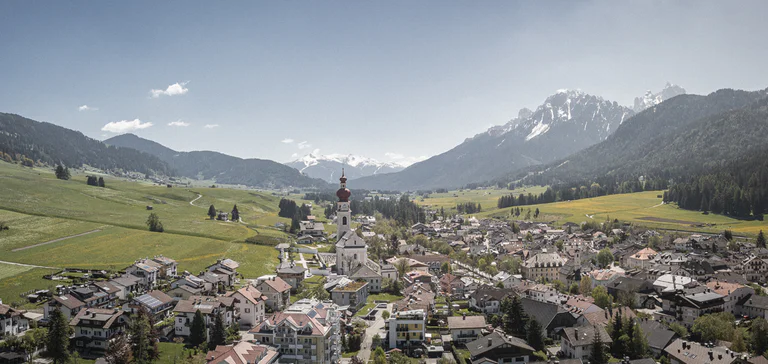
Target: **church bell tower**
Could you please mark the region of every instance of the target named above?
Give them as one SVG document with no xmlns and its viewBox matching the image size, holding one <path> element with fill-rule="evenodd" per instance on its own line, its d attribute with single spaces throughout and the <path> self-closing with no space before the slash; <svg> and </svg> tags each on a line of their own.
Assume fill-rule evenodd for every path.
<svg viewBox="0 0 768 364">
<path fill-rule="evenodd" d="M 347 178 L 345 177 L 344 170 L 342 170 L 342 175 L 340 179 L 340 188 L 336 193 L 338 198 L 336 214 L 337 218 L 337 236 L 341 238 L 345 234 L 351 231 L 350 224 L 351 226 L 351 212 L 349 199 L 351 195 L 350 190 L 346 188 L 346 184 Z"/>
</svg>

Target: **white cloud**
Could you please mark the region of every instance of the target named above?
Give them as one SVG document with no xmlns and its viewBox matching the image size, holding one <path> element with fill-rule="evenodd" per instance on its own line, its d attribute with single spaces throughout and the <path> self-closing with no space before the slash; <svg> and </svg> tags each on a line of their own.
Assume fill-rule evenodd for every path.
<svg viewBox="0 0 768 364">
<path fill-rule="evenodd" d="M 401 153 L 386 152 L 385 155 L 387 157 L 394 160 L 400 160 L 405 158 L 404 155 L 400 154 Z"/>
<path fill-rule="evenodd" d="M 204 128 L 210 129 L 219 127 L 221 125 L 217 124 L 207 124 L 203 126 L 205 127 Z"/>
<path fill-rule="evenodd" d="M 313 146 L 306 141 L 302 141 L 297 144 L 299 149 L 303 149 L 310 148 Z"/>
<path fill-rule="evenodd" d="M 293 153 L 291 156 L 292 160 L 293 159 L 298 157 L 298 154 L 297 153 Z"/>
<path fill-rule="evenodd" d="M 186 127 L 190 126 L 190 123 L 182 121 L 183 120 L 180 120 L 176 121 L 168 123 L 168 126 L 181 127 Z"/>
<path fill-rule="evenodd" d="M 81 105 L 83 106 L 79 106 L 78 109 L 80 111 L 95 111 L 99 109 L 94 107 L 90 107 L 87 105 Z"/>
<path fill-rule="evenodd" d="M 100 130 L 118 134 L 130 132 L 132 131 L 149 128 L 154 125 L 150 122 L 142 122 L 138 119 L 133 120 L 124 120 L 115 122 L 111 122 L 106 125 Z"/>
<path fill-rule="evenodd" d="M 292 144 L 294 141 L 294 139 L 288 138 L 284 139 L 280 142 L 287 144 Z"/>
<path fill-rule="evenodd" d="M 169 96 L 182 95 L 188 93 L 188 88 L 183 87 L 190 82 L 189 81 L 178 83 L 176 83 L 168 86 L 165 90 L 159 89 L 152 89 L 150 92 L 152 98 L 157 98 L 163 95 Z"/>
<path fill-rule="evenodd" d="M 394 163 L 406 167 L 418 162 L 425 160 L 429 157 L 426 156 L 420 156 L 416 157 L 412 156 L 406 156 L 400 153 L 388 152 L 384 155 Z"/>
</svg>

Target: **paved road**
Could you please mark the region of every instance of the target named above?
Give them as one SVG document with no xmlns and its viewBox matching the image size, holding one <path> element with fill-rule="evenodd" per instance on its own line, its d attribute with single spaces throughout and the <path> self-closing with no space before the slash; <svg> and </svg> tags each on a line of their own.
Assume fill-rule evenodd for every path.
<svg viewBox="0 0 768 364">
<path fill-rule="evenodd" d="M 199 194 L 198 195 L 196 198 L 189 202 L 191 206 L 197 206 L 193 204 L 195 203 L 194 202 L 201 198 L 202 196 L 203 195 Z"/>
<path fill-rule="evenodd" d="M 300 253 L 299 254 L 299 261 L 295 263 L 297 263 L 301 264 L 302 267 L 307 270 L 304 271 L 304 278 L 307 278 L 312 277 L 312 273 L 309 273 L 309 267 L 307 267 L 307 262 L 308 261 L 304 260 L 304 254 Z"/>
<path fill-rule="evenodd" d="M 0 264 L 6 264 L 20 266 L 35 268 L 55 269 L 59 269 L 61 268 L 43 266 L 33 265 L 20 263 L 5 261 L 0 260 Z"/>
<path fill-rule="evenodd" d="M 101 229 L 96 229 L 94 230 L 93 230 L 78 234 L 68 236 L 52 240 L 36 244 L 19 248 L 13 249 L 12 248 L 12 252 L 16 252 L 45 245 L 58 242 L 72 238 L 78 237 L 101 231 Z"/>
<path fill-rule="evenodd" d="M 377 309 L 376 319 L 372 322 L 368 322 L 369 326 L 366 330 L 366 336 L 361 349 L 358 354 L 358 358 L 360 358 L 363 363 L 367 363 L 371 355 L 371 351 L 372 339 L 377 333 L 385 343 L 387 335 L 384 330 L 385 320 L 381 316 L 383 309 Z M 391 313 L 392 304 L 387 304 L 387 310 Z"/>
</svg>

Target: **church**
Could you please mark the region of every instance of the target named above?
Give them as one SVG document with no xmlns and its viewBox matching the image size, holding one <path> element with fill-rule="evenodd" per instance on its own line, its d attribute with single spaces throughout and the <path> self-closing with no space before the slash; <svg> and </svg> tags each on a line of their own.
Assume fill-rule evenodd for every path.
<svg viewBox="0 0 768 364">
<path fill-rule="evenodd" d="M 340 180 L 340 187 L 336 193 L 338 199 L 336 211 L 337 231 L 338 240 L 336 244 L 336 273 L 340 275 L 346 275 L 353 279 L 358 278 L 371 282 L 373 287 L 380 287 L 381 282 L 380 266 L 374 262 L 368 259 L 368 248 L 366 242 L 351 229 L 352 218 L 351 214 L 350 201 L 351 193 L 346 184 L 347 179 L 343 171 Z"/>
</svg>

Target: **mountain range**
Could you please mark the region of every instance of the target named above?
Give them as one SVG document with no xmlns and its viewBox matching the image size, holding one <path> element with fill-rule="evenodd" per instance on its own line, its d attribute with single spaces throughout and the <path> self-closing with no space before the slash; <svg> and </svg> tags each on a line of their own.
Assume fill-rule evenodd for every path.
<svg viewBox="0 0 768 364">
<path fill-rule="evenodd" d="M 343 167 L 347 179 L 352 179 L 379 174 L 399 172 L 405 168 L 404 165 L 391 162 L 380 162 L 374 159 L 353 155 L 337 154 L 321 155 L 317 152 L 313 152 L 301 158 L 285 164 L 298 170 L 309 177 L 322 179 L 331 183 L 337 183 Z"/>
<path fill-rule="evenodd" d="M 131 149 L 125 149 L 110 147 L 100 141 L 88 137 L 79 132 L 49 123 L 36 121 L 14 114 L 0 113 L 0 152 L 13 157 L 17 155 L 21 156 L 50 165 L 61 164 L 71 167 L 79 167 L 85 164 L 105 170 L 119 171 L 118 170 L 171 175 L 175 172 L 167 164 L 155 156 Z"/>
<path fill-rule="evenodd" d="M 554 162 L 522 171 L 505 180 L 535 179 L 537 184 L 571 183 L 606 176 L 613 176 L 619 180 L 651 176 L 667 179 L 683 178 L 691 174 L 731 164 L 746 156 L 765 151 L 763 137 L 768 130 L 766 111 L 768 107 L 768 89 L 753 92 L 728 89 L 722 89 L 707 95 L 681 95 L 648 108 L 625 122 L 607 140 Z"/>
<path fill-rule="evenodd" d="M 104 143 L 124 149 L 134 149 L 155 156 L 167 164 L 180 175 L 192 178 L 214 180 L 218 183 L 244 185 L 253 187 L 270 188 L 297 187 L 311 187 L 326 188 L 330 187 L 324 181 L 307 177 L 294 168 L 269 160 L 257 159 L 244 159 L 212 151 L 203 151 L 181 152 L 173 150 L 153 141 L 141 138 L 133 134 L 125 134 L 106 139 Z"/>
</svg>

